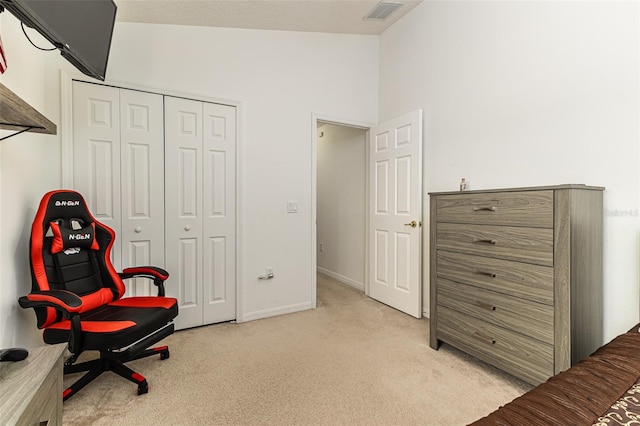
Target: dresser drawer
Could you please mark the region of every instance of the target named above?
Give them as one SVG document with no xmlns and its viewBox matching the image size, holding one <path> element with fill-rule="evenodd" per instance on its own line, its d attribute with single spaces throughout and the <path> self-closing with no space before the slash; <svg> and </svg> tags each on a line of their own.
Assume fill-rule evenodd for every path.
<svg viewBox="0 0 640 426">
<path fill-rule="evenodd" d="M 553 360 L 554 352 L 552 346 L 491 324 L 486 322 L 443 307 L 439 307 L 437 327 L 438 338 L 480 359 L 517 376 L 531 383 L 536 384 L 543 382 L 555 373 Z"/>
<path fill-rule="evenodd" d="M 548 229 L 502 226 L 448 223 L 437 223 L 437 248 L 505 259 L 549 266 L 553 266 L 553 229 Z"/>
<path fill-rule="evenodd" d="M 441 250 L 437 250 L 436 261 L 437 279 L 442 278 L 530 300 L 549 305 L 553 305 L 553 268 L 544 266 L 471 255 Z"/>
<path fill-rule="evenodd" d="M 443 306 L 470 316 L 487 321 L 493 324 L 516 332 L 551 345 L 554 345 L 554 323 L 553 319 L 554 311 L 553 306 L 532 302 L 495 292 L 457 283 L 444 279 L 438 279 L 437 302 L 438 307 Z"/>
<path fill-rule="evenodd" d="M 553 228 L 553 215 L 554 195 L 553 191 L 524 191 L 520 192 L 506 192 L 467 194 L 463 193 L 439 196 L 436 200 L 437 222 L 473 223 L 476 224 L 518 226 L 549 228 Z"/>
</svg>

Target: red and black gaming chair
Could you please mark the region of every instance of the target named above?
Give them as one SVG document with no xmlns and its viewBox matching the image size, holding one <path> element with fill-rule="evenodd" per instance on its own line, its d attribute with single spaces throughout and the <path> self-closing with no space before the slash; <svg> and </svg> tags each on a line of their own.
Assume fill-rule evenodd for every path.
<svg viewBox="0 0 640 426">
<path fill-rule="evenodd" d="M 145 378 L 124 365 L 125 362 L 157 354 L 163 359 L 169 358 L 168 346 L 147 349 L 174 331 L 173 319 L 178 315 L 177 300 L 164 296 L 164 283 L 169 274 L 162 269 L 154 267 L 137 267 L 124 269 L 123 273 L 117 273 L 110 260 L 110 253 L 115 237 L 113 230 L 96 220 L 90 213 L 82 196 L 75 191 L 60 190 L 47 193 L 42 200 L 33 223 L 30 244 L 30 261 L 32 277 L 32 292 L 18 300 L 22 308 L 35 308 L 38 328 L 43 329 L 44 342 L 50 344 L 67 342 L 72 355 L 65 363 L 64 374 L 88 371 L 81 378 L 63 392 L 63 400 L 67 399 L 105 371 L 112 371 L 138 385 L 138 394 L 148 393 L 148 385 Z M 122 280 L 133 277 L 145 277 L 153 280 L 158 289 L 158 297 L 124 297 L 125 287 Z M 79 355 L 86 350 L 100 351 L 100 358 L 76 364 Z"/>
</svg>

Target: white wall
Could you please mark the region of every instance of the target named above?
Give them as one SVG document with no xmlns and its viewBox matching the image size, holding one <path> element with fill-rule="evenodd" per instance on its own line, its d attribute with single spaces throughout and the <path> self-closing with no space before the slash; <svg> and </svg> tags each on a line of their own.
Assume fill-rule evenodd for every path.
<svg viewBox="0 0 640 426">
<path fill-rule="evenodd" d="M 107 74 L 110 81 L 202 97 L 233 100 L 241 103 L 240 137 L 242 141 L 242 201 L 241 224 L 243 255 L 241 276 L 244 285 L 243 306 L 245 320 L 312 307 L 312 300 L 311 191 L 312 114 L 329 115 L 357 122 L 375 122 L 377 117 L 377 67 L 378 37 L 366 36 L 224 29 L 118 23 L 115 28 Z M 31 288 L 27 253 L 29 228 L 39 201 L 44 193 L 61 185 L 61 134 L 66 129 L 59 129 L 59 136 L 22 135 L 0 143 L 1 221 L 0 266 L 2 291 L 0 297 L 0 346 L 34 346 L 41 343 L 32 312 L 19 309 L 15 300 Z M 16 19 L 7 13 L 1 15 L 3 41 L 10 67 L 0 80 L 60 125 L 60 70 L 78 74 L 57 52 L 41 52 L 26 43 Z M 274 267 L 276 278 L 267 282 L 256 279 L 268 265 Z M 298 201 L 300 214 L 286 214 L 286 201 Z"/>
<path fill-rule="evenodd" d="M 309 308 L 312 304 L 311 182 L 312 114 L 323 114 L 361 122 L 375 122 L 377 118 L 378 37 L 329 34 L 119 23 L 114 34 L 107 78 L 113 81 L 205 97 L 238 101 L 242 112 L 240 127 L 242 157 L 241 194 L 242 270 L 239 278 L 244 288 L 243 299 L 244 320 Z M 275 279 L 267 281 L 257 280 L 268 265 L 274 268 Z M 298 201 L 299 214 L 287 214 L 287 201 Z"/>
<path fill-rule="evenodd" d="M 638 322 L 639 297 L 637 272 L 638 268 L 639 156 L 639 14 L 637 2 L 600 2 L 426 1 L 384 33 L 380 40 L 380 121 L 421 107 L 424 111 L 424 148 L 425 192 L 457 189 L 461 177 L 466 177 L 471 189 L 578 183 L 605 186 L 604 261 L 604 328 L 606 341 Z M 425 305 L 428 309 L 428 279 L 424 279 Z M 425 217 L 422 223 L 428 224 L 428 197 L 425 197 Z M 428 250 L 428 226 L 424 246 Z M 427 263 L 423 274 L 428 277 Z"/>
<path fill-rule="evenodd" d="M 43 344 L 40 334 L 36 329 L 35 315 L 32 310 L 22 310 L 17 303 L 18 297 L 26 294 L 31 289 L 31 282 L 28 257 L 28 244 L 32 220 L 42 195 L 52 189 L 59 187 L 61 181 L 60 160 L 60 128 L 57 135 L 42 135 L 34 133 L 24 133 L 0 142 L 0 241 L 0 338 L 0 347 L 17 346 L 31 347 Z M 0 18 L 0 28 L 8 65 L 7 71 L 0 76 L 0 82 L 22 98 L 54 123 L 59 124 L 59 70 L 66 65 L 58 52 L 42 52 L 31 46 L 25 38 L 17 20 L 8 13 L 1 13 Z M 27 30 L 37 44 L 47 48 L 48 43 L 32 30 Z M 5 136 L 14 132 L 2 130 L 0 135 Z"/>
<path fill-rule="evenodd" d="M 242 224 L 244 311 L 248 319 L 308 307 L 311 302 L 311 142 L 313 113 L 354 122 L 378 122 L 420 108 L 424 110 L 425 192 L 456 189 L 461 176 L 467 177 L 471 189 L 568 183 L 582 183 L 605 186 L 605 338 L 609 338 L 638 321 L 638 221 L 640 181 L 638 82 L 638 4 L 634 2 L 425 2 L 377 38 L 368 36 L 223 29 L 117 23 L 107 77 L 110 81 L 241 102 L 242 173 Z M 17 308 L 16 298 L 29 290 L 30 281 L 27 257 L 27 233 L 40 196 L 61 184 L 59 136 L 25 134 L 0 142 L 0 312 L 0 347 L 15 345 L 31 346 L 39 340 L 32 312 Z M 8 13 L 0 15 L 3 42 L 10 67 L 0 80 L 55 122 L 60 124 L 60 70 L 73 70 L 56 52 L 41 52 L 27 44 L 16 20 Z M 256 280 L 267 265 L 275 267 L 276 279 L 266 282 Z M 286 201 L 299 201 L 300 214 L 286 214 Z"/>
<path fill-rule="evenodd" d="M 326 123 L 318 127 L 317 150 L 317 266 L 320 271 L 364 291 L 365 275 L 366 196 L 366 130 Z"/>
</svg>

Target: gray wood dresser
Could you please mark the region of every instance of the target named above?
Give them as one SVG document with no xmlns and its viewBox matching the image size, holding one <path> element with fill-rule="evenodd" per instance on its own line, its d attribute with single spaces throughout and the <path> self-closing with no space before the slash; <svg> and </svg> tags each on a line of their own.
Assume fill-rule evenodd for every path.
<svg viewBox="0 0 640 426">
<path fill-rule="evenodd" d="M 57 344 L 30 349 L 28 357 L 22 361 L 0 363 L 0 425 L 62 425 L 63 358 L 67 344 Z"/>
<path fill-rule="evenodd" d="M 602 256 L 603 188 L 580 185 L 560 185 L 556 186 L 439 193 L 430 193 L 430 346 L 436 350 L 442 341 L 533 384 L 538 384 L 589 355 L 603 343 L 602 294 Z"/>
</svg>

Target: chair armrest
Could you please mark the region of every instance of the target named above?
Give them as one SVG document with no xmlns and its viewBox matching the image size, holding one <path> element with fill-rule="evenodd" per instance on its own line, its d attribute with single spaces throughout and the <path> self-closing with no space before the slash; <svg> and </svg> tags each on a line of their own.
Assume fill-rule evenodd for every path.
<svg viewBox="0 0 640 426">
<path fill-rule="evenodd" d="M 153 284 L 158 288 L 158 296 L 165 296 L 164 283 L 169 277 L 169 273 L 162 268 L 150 266 L 138 266 L 123 269 L 123 272 L 118 275 L 123 279 L 127 279 L 137 277 L 149 278 L 153 280 Z"/>
<path fill-rule="evenodd" d="M 125 268 L 121 274 L 121 278 L 125 279 L 130 278 L 137 276 L 150 276 L 161 281 L 166 281 L 169 277 L 169 273 L 165 270 L 161 268 L 157 267 L 149 266 L 140 266 L 136 267 Z"/>
<path fill-rule="evenodd" d="M 73 293 L 65 290 L 48 290 L 35 293 L 31 293 L 26 296 L 20 297 L 18 301 L 21 308 L 39 308 L 52 307 L 62 312 L 63 317 L 70 320 L 71 326 L 68 347 L 69 351 L 75 354 L 81 348 L 82 332 L 79 312 L 82 306 L 82 301 L 80 297 Z"/>
<path fill-rule="evenodd" d="M 67 317 L 71 314 L 79 313 L 82 305 L 82 301 L 79 296 L 71 292 L 63 290 L 49 290 L 30 294 L 19 298 L 19 305 L 23 308 L 50 307 L 56 308 L 65 313 Z"/>
</svg>

